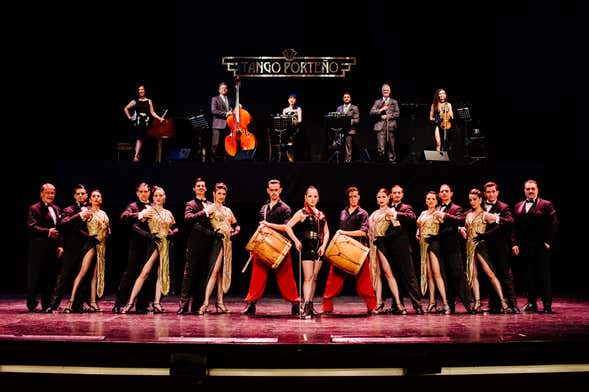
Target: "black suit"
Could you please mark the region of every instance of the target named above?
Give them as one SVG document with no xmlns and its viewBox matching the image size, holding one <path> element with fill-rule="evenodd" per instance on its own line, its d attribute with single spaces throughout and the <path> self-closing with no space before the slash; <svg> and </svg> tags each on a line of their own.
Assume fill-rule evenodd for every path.
<svg viewBox="0 0 589 392">
<path fill-rule="evenodd" d="M 512 246 L 519 246 L 519 256 L 526 267 L 526 272 L 528 283 L 528 303 L 535 304 L 539 293 L 545 305 L 552 305 L 552 292 L 550 268 L 550 253 L 545 244 L 552 245 L 558 225 L 556 213 L 553 204 L 547 200 L 537 198 L 527 213 L 525 209 L 526 205 L 525 201 L 517 203 L 514 210 L 514 225 L 512 235 Z"/>
<path fill-rule="evenodd" d="M 80 215 L 81 207 L 78 203 L 74 204 L 63 209 L 59 228 L 63 241 L 64 250 L 63 254 L 61 270 L 57 277 L 51 300 L 51 306 L 53 310 L 58 309 L 67 285 L 71 284 L 73 280 L 75 272 L 79 271 L 83 255 L 83 248 L 87 243 L 89 235 L 86 222 L 83 221 Z M 86 295 L 76 295 L 76 301 L 73 305 L 73 310 L 81 307 Z"/>
<path fill-rule="evenodd" d="M 187 241 L 184 275 L 182 283 L 179 308 L 187 310 L 191 297 L 192 297 L 191 311 L 196 312 L 204 299 L 206 286 L 208 279 L 208 267 L 211 253 L 214 242 L 215 232 L 203 208 L 210 202 L 203 202 L 197 199 L 194 199 L 186 203 L 185 208 L 184 220 L 189 234 Z"/>
<path fill-rule="evenodd" d="M 28 256 L 28 271 L 27 275 L 28 283 L 27 308 L 31 311 L 35 309 L 37 305 L 37 295 L 41 293 L 41 302 L 43 311 L 50 306 L 51 295 L 56 274 L 59 269 L 58 260 L 58 247 L 61 246 L 61 236 L 55 239 L 49 238 L 49 230 L 58 226 L 60 222 L 60 210 L 58 206 L 54 205 L 52 207 L 56 215 L 57 222 L 54 221 L 50 213 L 49 208 L 44 202 L 39 202 L 29 207 L 27 221 L 27 230 L 29 235 Z"/>
<path fill-rule="evenodd" d="M 137 200 L 136 202 L 130 203 L 120 217 L 122 224 L 128 227 L 129 233 L 129 244 L 126 267 L 119 284 L 116 295 L 115 306 L 118 307 L 125 306 L 130 297 L 133 286 L 143 267 L 148 258 L 153 252 L 156 246 L 149 238 L 147 238 L 134 229 L 135 224 L 139 225 L 144 231 L 150 232 L 148 225 L 147 220 L 143 222 L 139 221 L 139 212 L 146 208 L 146 204 Z M 152 268 L 152 272 L 143 287 L 137 298 L 136 308 L 139 312 L 147 309 L 150 298 L 154 298 L 155 290 L 153 279 L 154 272 Z"/>
<path fill-rule="evenodd" d="M 440 263 L 442 267 L 446 285 L 447 296 L 448 304 L 454 313 L 455 300 L 455 296 L 458 295 L 467 310 L 471 310 L 471 295 L 466 279 L 464 260 L 462 256 L 462 244 L 458 232 L 458 226 L 464 226 L 465 220 L 465 216 L 463 208 L 451 202 L 445 210 L 444 220 L 439 227 Z M 442 211 L 442 205 L 436 208 Z"/>
<path fill-rule="evenodd" d="M 412 249 L 409 237 L 409 233 L 415 233 L 416 216 L 411 205 L 405 204 L 401 202 L 395 208 L 397 215 L 397 219 L 401 224 L 401 229 L 400 233 L 391 233 L 394 226 L 390 226 L 384 241 L 387 251 L 392 260 L 394 273 L 398 276 L 398 280 L 403 290 L 409 297 L 415 310 L 420 307 L 420 294 L 415 272 L 412 255 Z"/>
<path fill-rule="evenodd" d="M 509 245 L 514 219 L 510 209 L 507 204 L 497 200 L 488 211 L 485 203 L 484 209 L 488 212 L 499 215 L 499 222 L 487 223 L 484 235 L 485 242 L 483 244 L 492 263 L 494 271 L 501 285 L 505 299 L 510 307 L 516 307 L 517 303 L 512 272 L 510 266 Z M 494 290 L 490 290 L 489 295 L 490 309 L 498 309 L 501 307 L 498 296 Z"/>
</svg>

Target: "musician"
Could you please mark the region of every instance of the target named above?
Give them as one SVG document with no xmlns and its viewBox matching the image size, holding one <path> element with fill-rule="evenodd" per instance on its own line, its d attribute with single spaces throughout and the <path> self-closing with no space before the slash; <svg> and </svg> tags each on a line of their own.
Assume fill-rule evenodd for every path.
<svg viewBox="0 0 589 392">
<path fill-rule="evenodd" d="M 318 274 L 322 264 L 321 257 L 323 256 L 329 240 L 329 231 L 325 214 L 316 207 L 319 200 L 319 195 L 317 189 L 313 186 L 309 186 L 306 191 L 305 196 L 304 207 L 296 212 L 286 225 L 282 224 L 276 224 L 263 221 L 260 223 L 266 226 L 281 231 L 285 231 L 295 244 L 296 249 L 300 252 L 300 255 L 304 278 L 303 289 L 304 302 L 303 315 L 307 320 L 318 315 L 313 308 L 313 299 L 316 287 L 316 282 Z M 300 222 L 303 226 L 303 238 L 301 242 L 295 235 L 292 228 Z"/>
<path fill-rule="evenodd" d="M 127 313 L 133 308 L 136 299 L 144 284 L 152 273 L 153 268 L 157 266 L 157 276 L 153 306 L 153 313 L 163 313 L 164 309 L 161 305 L 161 296 L 168 293 L 170 285 L 170 275 L 169 271 L 170 259 L 170 247 L 171 239 L 178 231 L 175 220 L 171 212 L 164 208 L 166 197 L 164 189 L 155 185 L 153 188 L 153 201 L 151 205 L 152 213 L 147 221 L 148 225 L 148 230 L 136 223 L 132 229 L 149 240 L 148 257 L 139 274 L 135 280 L 127 305 L 121 310 L 121 313 Z"/>
<path fill-rule="evenodd" d="M 147 134 L 147 130 L 151 125 L 153 118 L 157 119 L 163 123 L 164 119 L 155 113 L 153 103 L 151 99 L 147 98 L 144 85 L 138 85 L 138 98 L 132 100 L 125 106 L 124 111 L 125 114 L 132 124 L 131 140 L 135 140 L 135 149 L 133 161 L 137 162 L 140 160 L 143 143 Z"/>
<path fill-rule="evenodd" d="M 219 95 L 212 97 L 211 102 L 211 111 L 213 119 L 212 124 L 211 145 L 210 143 L 209 159 L 212 163 L 215 161 L 218 145 L 222 134 L 224 136 L 228 128 L 227 123 L 227 118 L 232 114 L 232 110 L 234 106 L 234 101 L 227 96 L 228 90 L 228 85 L 224 82 L 220 82 L 218 89 Z"/>
<path fill-rule="evenodd" d="M 436 144 L 436 151 L 440 151 L 442 147 L 441 137 L 443 137 L 444 143 L 444 150 L 447 150 L 449 146 L 446 145 L 447 137 L 448 136 L 447 131 L 450 127 L 450 121 L 454 118 L 451 104 L 447 100 L 447 95 L 445 89 L 439 89 L 435 91 L 432 105 L 431 105 L 429 118 L 435 125 L 434 135 Z M 444 134 L 441 135 L 440 127 Z"/>
<path fill-rule="evenodd" d="M 512 237 L 512 251 L 514 255 L 520 257 L 526 269 L 528 284 L 527 303 L 523 309 L 527 312 L 539 312 L 536 302 L 539 293 L 541 295 L 544 313 L 552 313 L 552 292 L 550 266 L 550 253 L 558 225 L 556 213 L 552 202 L 538 197 L 538 185 L 536 181 L 530 179 L 525 182 L 524 189 L 526 200 L 518 202 L 514 209 L 514 225 Z"/>
<path fill-rule="evenodd" d="M 41 186 L 40 193 L 40 201 L 29 207 L 27 221 L 27 230 L 29 235 L 28 252 L 28 270 L 27 274 L 28 284 L 28 291 L 26 305 L 29 311 L 33 312 L 38 304 L 37 295 L 41 293 L 41 306 L 43 311 L 50 309 L 50 301 L 55 277 L 57 272 L 58 262 L 63 252 L 61 235 L 58 229 L 61 219 L 59 207 L 53 204 L 56 192 L 54 185 L 46 183 Z"/>
<path fill-rule="evenodd" d="M 82 258 L 77 275 L 74 280 L 70 297 L 68 304 L 63 313 L 79 312 L 80 308 L 76 308 L 76 303 L 80 303 L 82 300 L 76 300 L 77 292 L 84 280 L 90 279 L 89 312 L 99 312 L 101 310 L 97 303 L 97 297 L 102 297 L 104 292 L 105 272 L 106 239 L 110 232 L 109 218 L 105 212 L 100 208 L 102 204 L 102 193 L 98 190 L 92 190 L 90 197 L 90 207 L 83 212 L 89 212 L 89 215 L 84 214 L 84 223 L 87 236 L 81 251 Z"/>
<path fill-rule="evenodd" d="M 343 94 L 343 105 L 337 106 L 337 112 L 342 113 L 345 115 L 350 117 L 350 121 L 351 125 L 345 137 L 345 162 L 351 162 L 353 150 L 353 146 L 359 146 L 358 139 L 358 125 L 360 121 L 360 117 L 359 110 L 357 106 L 352 104 L 352 100 L 351 95 L 348 91 Z"/>
<path fill-rule="evenodd" d="M 411 205 L 403 202 L 404 193 L 403 188 L 399 185 L 392 185 L 390 194 L 392 205 L 391 207 L 396 211 L 396 219 L 400 224 L 400 233 L 394 226 L 390 226 L 383 241 L 384 246 L 387 248 L 388 255 L 390 255 L 393 268 L 397 274 L 398 281 L 404 291 L 409 297 L 416 314 L 422 315 L 424 312 L 420 303 L 421 296 L 419 290 L 413 262 L 413 252 L 411 243 L 409 239 L 415 232 L 416 220 L 416 216 Z"/>
<path fill-rule="evenodd" d="M 269 196 L 269 202 L 263 205 L 258 215 L 260 222 L 264 221 L 277 224 L 287 224 L 291 217 L 291 208 L 279 198 L 282 190 L 280 181 L 272 178 L 268 183 L 266 190 Z M 292 268 L 292 259 L 289 251 L 285 257 L 281 264 L 274 270 L 280 292 L 284 300 L 291 303 L 291 315 L 299 315 L 300 300 Z M 246 315 L 253 315 L 256 311 L 256 303 L 264 294 L 268 273 L 271 268 L 261 261 L 258 257 L 254 255 L 253 260 L 252 271 L 248 293 L 245 299 L 246 305 L 241 314 Z"/>
<path fill-rule="evenodd" d="M 356 238 L 365 245 L 367 245 L 368 227 L 368 213 L 359 206 L 360 196 L 358 188 L 352 186 L 346 189 L 347 207 L 342 210 L 340 214 L 340 225 L 337 233 Z M 358 293 L 364 300 L 366 304 L 368 314 L 378 314 L 376 307 L 376 299 L 370 275 L 369 261 L 364 263 L 356 277 L 356 288 Z M 330 270 L 326 285 L 325 292 L 323 297 L 322 308 L 324 314 L 333 312 L 333 298 L 339 294 L 343 287 L 346 274 L 345 272 L 332 264 Z"/>
<path fill-rule="evenodd" d="M 397 100 L 391 98 L 391 90 L 389 84 L 383 84 L 381 88 L 382 97 L 375 101 L 370 111 L 370 115 L 376 120 L 373 128 L 376 133 L 377 139 L 377 153 L 381 161 L 387 161 L 392 164 L 396 163 L 395 140 L 394 134 L 397 128 L 397 119 L 400 115 L 399 105 Z"/>
<path fill-rule="evenodd" d="M 300 129 L 300 124 L 302 121 L 302 111 L 301 107 L 297 103 L 297 97 L 295 93 L 291 93 L 288 98 L 288 106 L 283 109 L 282 112 L 283 115 L 287 115 L 292 117 L 292 127 L 290 128 L 288 137 L 291 139 L 287 142 L 286 153 L 287 157 L 290 162 L 294 162 L 294 157 L 293 148 L 294 140 L 299 133 Z"/>
</svg>

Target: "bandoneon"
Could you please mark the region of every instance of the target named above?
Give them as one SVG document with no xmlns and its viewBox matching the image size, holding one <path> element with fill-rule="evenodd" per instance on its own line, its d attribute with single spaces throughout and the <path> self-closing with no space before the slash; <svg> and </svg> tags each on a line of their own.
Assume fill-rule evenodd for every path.
<svg viewBox="0 0 589 392">
<path fill-rule="evenodd" d="M 291 243 L 287 238 L 270 228 L 262 226 L 259 226 L 247 244 L 245 248 L 267 265 L 273 269 L 276 269 L 280 265 L 284 258 L 288 253 L 291 247 Z"/>
<path fill-rule="evenodd" d="M 358 274 L 369 253 L 369 248 L 353 238 L 346 235 L 337 233 L 331 241 L 325 253 L 325 259 L 347 273 L 354 275 Z"/>
</svg>

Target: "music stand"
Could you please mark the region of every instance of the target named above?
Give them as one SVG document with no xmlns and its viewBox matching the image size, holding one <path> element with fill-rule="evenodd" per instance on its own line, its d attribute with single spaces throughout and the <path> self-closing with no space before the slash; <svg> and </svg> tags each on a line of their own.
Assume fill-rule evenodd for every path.
<svg viewBox="0 0 589 392">
<path fill-rule="evenodd" d="M 331 153 L 328 159 L 328 162 L 335 160 L 336 163 L 339 163 L 341 159 L 341 155 L 344 155 L 342 151 L 345 145 L 345 135 L 350 131 L 351 125 L 351 117 L 339 112 L 329 112 L 323 117 L 325 118 L 328 144 L 328 149 Z"/>
<path fill-rule="evenodd" d="M 271 148 L 270 149 L 270 159 L 272 159 L 272 149 L 276 149 L 277 154 L 276 161 L 280 162 L 282 159 L 282 151 L 293 143 L 288 141 L 286 132 L 293 128 L 293 117 L 289 115 L 276 115 L 272 117 L 273 121 L 273 125 L 272 130 L 275 135 L 274 142 L 270 133 L 268 134 Z"/>
<path fill-rule="evenodd" d="M 208 123 L 204 114 L 199 114 L 188 117 L 188 119 L 191 125 L 193 130 L 195 130 L 195 138 L 193 142 L 197 147 L 197 153 L 196 157 L 200 156 L 200 160 L 204 163 L 206 154 L 203 150 L 202 141 L 202 135 L 204 131 L 209 129 Z"/>
</svg>

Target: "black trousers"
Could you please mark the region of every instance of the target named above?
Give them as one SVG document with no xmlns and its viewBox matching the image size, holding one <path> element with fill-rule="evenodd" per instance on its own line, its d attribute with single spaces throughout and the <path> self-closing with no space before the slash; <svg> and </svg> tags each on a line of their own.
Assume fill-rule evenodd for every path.
<svg viewBox="0 0 589 392">
<path fill-rule="evenodd" d="M 543 244 L 538 244 L 528 245 L 520 244 L 520 256 L 526 269 L 526 275 L 528 287 L 527 299 L 529 303 L 535 303 L 540 295 L 544 303 L 552 303 L 552 290 L 550 264 L 550 253 Z"/>
</svg>

